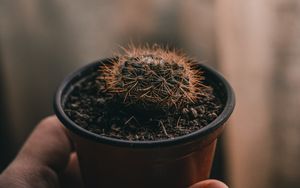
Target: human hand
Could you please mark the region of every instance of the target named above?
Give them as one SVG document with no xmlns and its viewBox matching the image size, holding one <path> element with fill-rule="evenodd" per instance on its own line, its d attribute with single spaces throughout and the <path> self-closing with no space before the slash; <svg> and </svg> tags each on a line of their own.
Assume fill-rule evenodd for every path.
<svg viewBox="0 0 300 188">
<path fill-rule="evenodd" d="M 15 159 L 0 176 L 0 188 L 38 188 L 74 187 L 83 188 L 80 174 L 77 157 L 76 153 L 72 151 L 72 145 L 65 131 L 60 124 L 59 120 L 54 115 L 41 121 L 37 126 L 25 143 Z"/>
<path fill-rule="evenodd" d="M 76 153 L 72 151 L 72 145 L 65 131 L 60 124 L 59 120 L 55 116 L 51 116 L 40 122 L 27 140 L 19 153 L 15 159 L 0 176 L 0 188 L 47 188 L 66 187 L 81 188 L 83 185 L 81 177 Z M 228 188 L 225 184 L 216 180 L 208 180 L 197 183 L 189 188 Z"/>
</svg>

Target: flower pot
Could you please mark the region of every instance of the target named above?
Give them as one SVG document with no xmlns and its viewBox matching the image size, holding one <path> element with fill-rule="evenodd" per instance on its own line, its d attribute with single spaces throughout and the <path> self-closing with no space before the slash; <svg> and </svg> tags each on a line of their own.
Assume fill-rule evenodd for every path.
<svg viewBox="0 0 300 188">
<path fill-rule="evenodd" d="M 63 81 L 56 94 L 54 105 L 55 113 L 65 127 L 69 132 L 73 141 L 74 141 L 84 182 L 87 187 L 176 187 L 180 188 L 189 186 L 199 181 L 209 178 L 209 176 L 212 164 L 217 138 L 224 129 L 224 124 L 231 114 L 235 103 L 234 94 L 229 84 L 220 74 L 204 65 L 199 65 L 209 83 L 213 87 L 215 92 L 220 98 L 224 106 L 223 110 L 219 116 L 209 124 L 203 128 L 190 134 L 166 140 L 148 141 L 129 141 L 116 139 L 98 135 L 84 129 L 72 121 L 65 113 L 63 109 L 67 98 L 76 83 L 80 82 L 93 72 L 97 71 L 98 67 L 103 63 L 107 63 L 109 59 L 105 59 L 90 64 L 81 68 L 69 76 Z"/>
</svg>

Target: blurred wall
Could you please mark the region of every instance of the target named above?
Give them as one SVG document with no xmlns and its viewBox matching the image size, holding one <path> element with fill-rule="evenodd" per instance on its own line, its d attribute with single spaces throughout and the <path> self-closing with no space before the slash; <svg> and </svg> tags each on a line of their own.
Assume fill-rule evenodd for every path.
<svg viewBox="0 0 300 188">
<path fill-rule="evenodd" d="M 227 143 L 228 172 L 232 187 L 243 188 L 261 188 L 270 187 L 283 188 L 300 186 L 300 149 L 300 118 L 299 114 L 300 106 L 300 26 L 299 18 L 300 14 L 300 2 L 296 0 L 257 0 L 245 1 L 231 0 L 223 1 L 219 0 L 216 5 L 217 23 L 218 53 L 221 61 L 220 65 L 222 70 L 233 85 L 237 96 L 237 104 L 235 112 L 231 120 L 232 125 L 228 128 L 226 137 Z"/>
<path fill-rule="evenodd" d="M 6 105 L 5 96 L 3 91 L 5 87 L 4 86 L 5 82 L 2 69 L 3 69 L 2 65 L 2 61 L 1 46 L 0 47 L 0 147 L 1 151 L 0 160 L 0 169 L 3 169 L 13 156 L 13 155 L 8 144 L 9 143 L 11 143 L 11 139 L 7 133 L 8 128 L 9 124 L 8 122 L 7 115 Z M 0 43 L 1 45 L 1 40 Z"/>
</svg>

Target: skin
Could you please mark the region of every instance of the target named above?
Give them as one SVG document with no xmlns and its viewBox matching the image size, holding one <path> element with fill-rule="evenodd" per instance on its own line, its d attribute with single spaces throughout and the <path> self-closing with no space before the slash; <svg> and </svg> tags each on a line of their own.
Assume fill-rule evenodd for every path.
<svg viewBox="0 0 300 188">
<path fill-rule="evenodd" d="M 61 188 L 68 187 L 81 188 L 83 185 L 79 169 L 77 157 L 76 153 L 73 150 L 72 144 L 68 136 L 58 120 L 54 115 L 46 118 L 40 122 L 25 143 L 16 157 L 8 167 L 4 170 L 0 176 L 0 188 L 33 188 L 31 187 L 40 188 Z M 189 188 L 228 188 L 226 185 L 219 181 L 215 180 L 206 180 L 193 185 Z"/>
</svg>

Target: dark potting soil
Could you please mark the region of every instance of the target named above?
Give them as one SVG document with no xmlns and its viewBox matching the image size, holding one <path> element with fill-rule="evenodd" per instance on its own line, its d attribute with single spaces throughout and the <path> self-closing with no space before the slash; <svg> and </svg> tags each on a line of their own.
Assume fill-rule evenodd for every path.
<svg viewBox="0 0 300 188">
<path fill-rule="evenodd" d="M 80 126 L 90 131 L 104 136 L 126 140 L 153 140 L 170 139 L 191 133 L 200 129 L 207 125 L 217 117 L 222 110 L 223 106 L 220 100 L 211 92 L 207 92 L 206 96 L 201 97 L 197 102 L 179 110 L 160 111 L 154 107 L 145 111 L 141 109 L 136 110 L 134 107 L 127 107 L 121 104 L 119 99 L 116 97 L 112 97 L 104 93 L 99 92 L 99 81 L 96 79 L 97 73 L 76 84 L 68 97 L 64 106 L 64 110 L 71 119 Z"/>
</svg>

